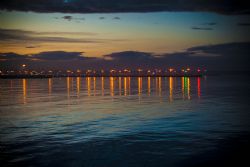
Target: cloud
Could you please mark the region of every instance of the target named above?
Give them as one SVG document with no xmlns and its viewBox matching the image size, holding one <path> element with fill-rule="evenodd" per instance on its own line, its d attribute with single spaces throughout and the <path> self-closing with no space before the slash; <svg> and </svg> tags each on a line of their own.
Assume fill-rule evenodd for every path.
<svg viewBox="0 0 250 167">
<path fill-rule="evenodd" d="M 0 59 L 9 60 L 7 61 L 11 60 L 12 61 L 17 60 L 34 61 L 32 60 L 48 61 L 52 61 L 56 60 L 57 61 L 61 60 L 65 61 L 70 60 L 84 60 L 85 58 L 82 54 L 84 53 L 82 52 L 73 52 L 55 51 L 51 51 L 49 52 L 41 52 L 36 54 L 26 55 L 22 55 L 14 53 L 0 53 Z"/>
<path fill-rule="evenodd" d="M 229 43 L 213 45 L 206 45 L 193 47 L 189 48 L 182 52 L 169 53 L 158 55 L 153 53 L 134 51 L 126 51 L 108 54 L 103 56 L 102 58 L 92 57 L 85 57 L 83 52 L 73 52 L 55 51 L 45 52 L 29 55 L 21 55 L 13 53 L 0 53 L 0 59 L 2 67 L 7 69 L 9 68 L 18 67 L 21 62 L 29 63 L 30 68 L 38 69 L 45 68 L 52 68 L 64 70 L 67 69 L 94 69 L 92 68 L 101 69 L 106 69 L 115 68 L 119 69 L 128 68 L 134 69 L 141 68 L 149 69 L 173 67 L 178 68 L 189 66 L 193 68 L 202 67 L 206 68 L 211 71 L 216 70 L 249 70 L 250 42 L 243 42 L 239 43 Z"/>
<path fill-rule="evenodd" d="M 45 36 L 52 35 L 78 35 L 93 36 L 98 35 L 97 33 L 87 32 L 59 32 L 61 31 L 53 32 L 44 32 L 30 31 L 18 29 L 4 29 L 0 28 L 0 34 L 11 35 L 11 34 L 14 35 L 41 35 Z"/>
<path fill-rule="evenodd" d="M 239 26 L 250 26 L 250 22 L 244 22 L 246 23 L 243 22 L 241 23 L 236 24 Z"/>
<path fill-rule="evenodd" d="M 84 37 L 87 36 L 93 36 L 97 35 L 96 33 L 86 32 L 39 32 L 23 30 L 15 29 L 1 29 L 0 27 L 0 34 L 1 42 L 9 42 L 14 43 L 26 41 L 24 42 L 47 42 L 54 43 L 52 42 L 59 43 L 101 43 L 109 41 L 114 41 L 112 40 L 114 39 L 107 39 L 89 38 Z M 66 35 L 76 35 L 79 37 L 77 38 L 73 38 L 63 37 Z M 80 39 L 79 36 L 83 36 Z M 114 40 L 115 41 L 120 41 L 118 40 Z"/>
<path fill-rule="evenodd" d="M 195 52 L 203 52 L 207 53 L 218 54 L 227 58 L 232 57 L 238 58 L 237 57 L 237 53 L 238 54 L 240 58 L 240 55 L 244 55 L 245 56 L 250 53 L 249 49 L 246 48 L 250 47 L 250 42 L 237 42 L 233 43 L 227 43 L 223 44 L 209 45 L 198 46 L 190 48 L 187 49 L 187 51 L 192 53 Z"/>
<path fill-rule="evenodd" d="M 73 17 L 71 16 L 63 16 L 62 18 L 66 20 L 71 21 Z"/>
<path fill-rule="evenodd" d="M 24 47 L 30 49 L 41 47 L 39 46 L 35 46 L 31 45 L 29 46 Z"/>
<path fill-rule="evenodd" d="M 191 29 L 196 30 L 212 30 L 215 29 L 211 27 L 213 27 L 218 24 L 215 22 L 207 22 L 205 23 L 198 25 L 200 26 L 195 26 L 191 27 Z"/>
<path fill-rule="evenodd" d="M 27 64 L 29 69 L 33 69 L 35 70 L 42 69 L 46 70 L 51 69 L 56 69 L 65 70 L 69 68 L 71 69 L 75 69 L 79 68 L 83 65 L 94 64 L 92 61 L 97 62 L 98 58 L 85 57 L 82 52 L 74 52 L 54 51 L 51 51 L 47 52 L 43 52 L 35 54 L 26 55 L 22 55 L 14 53 L 0 53 L 0 56 L 1 68 L 9 68 L 9 67 L 13 70 L 19 70 L 21 64 Z"/>
<path fill-rule="evenodd" d="M 191 27 L 191 29 L 196 30 L 213 30 L 213 28 L 207 27 Z"/>
<path fill-rule="evenodd" d="M 22 55 L 14 53 L 0 53 L 0 61 L 17 62 L 22 61 L 31 62 L 35 64 L 41 62 L 47 62 L 45 63 L 55 62 L 57 65 L 58 61 L 60 61 L 64 62 L 81 61 L 97 59 L 97 58 L 90 57 L 86 57 L 82 54 L 85 52 L 74 52 L 56 51 L 50 51 L 46 52 L 41 52 L 36 54 L 32 54 Z"/>
<path fill-rule="evenodd" d="M 153 58 L 155 57 L 150 53 L 145 52 L 131 51 L 125 51 L 123 52 L 113 53 L 108 55 L 104 55 L 103 57 L 110 60 L 119 60 L 124 61 L 133 59 L 137 61 Z"/>
<path fill-rule="evenodd" d="M 201 25 L 214 26 L 218 24 L 215 22 L 206 22 L 208 23 L 204 23 Z"/>
<path fill-rule="evenodd" d="M 22 55 L 10 52 L 8 53 L 0 53 L 0 62 L 3 61 L 13 61 L 22 60 L 26 60 L 29 58 L 25 55 Z"/>
<path fill-rule="evenodd" d="M 122 18 L 118 17 L 115 17 L 112 19 L 116 20 L 120 20 Z"/>
<path fill-rule="evenodd" d="M 75 20 L 79 22 L 80 21 L 82 21 L 86 19 L 84 18 L 76 18 L 72 16 L 64 16 L 61 18 L 69 21 L 74 20 Z M 57 17 L 56 19 L 58 19 Z"/>
<path fill-rule="evenodd" d="M 188 52 L 199 53 L 203 53 L 215 55 L 219 55 L 220 56 L 215 56 L 209 57 L 213 60 L 209 60 L 205 63 L 207 64 L 214 68 L 218 69 L 237 70 L 241 69 L 248 70 L 249 70 L 249 58 L 250 52 L 248 48 L 250 47 L 250 42 L 237 42 L 235 43 L 230 43 L 213 45 L 201 46 L 199 46 L 187 49 Z"/>
<path fill-rule="evenodd" d="M 29 11 L 46 13 L 49 12 L 74 13 L 111 13 L 134 12 L 145 12 L 168 11 L 188 11 L 213 12 L 223 14 L 250 14 L 249 5 L 248 1 L 242 0 L 193 0 L 76 0 L 72 1 L 56 0 L 41 0 L 37 1 L 31 0 L 2 0 L 0 4 L 0 9 L 5 10 Z"/>
<path fill-rule="evenodd" d="M 31 55 L 30 58 L 31 59 L 33 59 L 45 61 L 56 61 L 54 60 L 58 61 L 61 60 L 65 61 L 72 60 L 84 60 L 87 58 L 82 55 L 84 53 L 82 52 L 72 52 L 56 51 L 50 51 L 48 52 L 43 52 L 36 54 Z"/>
</svg>

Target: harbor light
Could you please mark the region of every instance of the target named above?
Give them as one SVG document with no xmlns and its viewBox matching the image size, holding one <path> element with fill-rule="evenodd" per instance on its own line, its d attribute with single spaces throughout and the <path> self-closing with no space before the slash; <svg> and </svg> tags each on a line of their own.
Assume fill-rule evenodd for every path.
<svg viewBox="0 0 250 167">
<path fill-rule="evenodd" d="M 109 71 L 111 72 L 109 73 L 115 73 L 117 71 L 113 69 Z"/>
<path fill-rule="evenodd" d="M 92 72 L 92 70 L 87 70 L 86 72 L 87 74 Z"/>
<path fill-rule="evenodd" d="M 140 69 L 137 69 L 138 72 L 142 72 L 143 70 L 139 68 Z"/>
</svg>

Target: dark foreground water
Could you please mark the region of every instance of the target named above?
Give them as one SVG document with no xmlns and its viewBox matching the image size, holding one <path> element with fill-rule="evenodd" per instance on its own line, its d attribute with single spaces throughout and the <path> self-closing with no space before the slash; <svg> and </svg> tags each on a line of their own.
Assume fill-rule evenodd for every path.
<svg viewBox="0 0 250 167">
<path fill-rule="evenodd" d="M 1 166 L 62 166 L 111 167 L 148 166 L 152 167 L 169 166 L 210 166 L 231 165 L 238 166 L 248 162 L 249 156 L 245 151 L 249 152 L 250 112 L 250 83 L 247 77 L 228 76 L 224 77 L 215 77 L 191 78 L 135 78 L 64 78 L 42 79 L 11 79 L 0 80 L 0 160 Z"/>
</svg>

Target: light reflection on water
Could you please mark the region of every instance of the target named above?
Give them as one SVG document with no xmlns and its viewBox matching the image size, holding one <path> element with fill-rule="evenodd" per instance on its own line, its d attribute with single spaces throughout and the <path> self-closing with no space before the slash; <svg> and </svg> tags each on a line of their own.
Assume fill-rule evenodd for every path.
<svg viewBox="0 0 250 167">
<path fill-rule="evenodd" d="M 51 161 L 51 166 L 72 166 L 68 163 L 62 164 L 61 157 L 75 161 L 77 166 L 113 166 L 107 162 L 113 162 L 121 157 L 137 166 L 144 166 L 140 164 L 145 161 L 145 157 L 150 157 L 152 164 L 148 161 L 148 166 L 166 166 L 175 162 L 179 162 L 188 157 L 215 148 L 218 139 L 223 139 L 236 134 L 249 132 L 249 115 L 248 92 L 250 88 L 249 79 L 241 78 L 228 78 L 210 77 L 206 78 L 172 77 L 80 77 L 73 78 L 68 77 L 64 78 L 34 79 L 12 79 L 0 80 L 0 146 L 5 149 L 1 151 L 1 156 L 6 156 L 5 165 L 46 166 Z M 115 162 L 115 166 L 129 166 L 129 164 L 122 164 Z M 41 156 L 44 161 L 40 162 Z M 100 155 L 104 159 L 99 159 Z M 164 159 L 168 157 L 168 162 Z"/>
<path fill-rule="evenodd" d="M 150 96 L 152 94 L 160 96 L 169 96 L 170 101 L 174 101 L 174 95 L 179 96 L 180 90 L 181 89 L 183 99 L 191 99 L 191 85 L 189 77 L 185 77 L 177 78 L 177 80 L 181 79 L 181 86 L 175 78 L 171 77 L 166 78 L 158 77 L 133 77 L 131 80 L 131 77 L 89 77 L 83 78 L 79 77 L 73 78 L 68 77 L 64 78 L 51 78 L 47 79 L 47 91 L 49 96 L 53 95 L 53 93 L 59 93 L 57 92 L 53 92 L 53 87 L 59 87 L 63 89 L 64 82 L 66 82 L 67 97 L 70 98 L 70 95 L 76 93 L 78 96 L 86 94 L 86 90 L 88 96 L 93 96 L 100 95 L 102 96 L 107 95 L 107 90 L 109 90 L 111 96 L 120 96 L 133 95 L 137 94 L 139 96 L 146 95 Z M 23 102 L 25 103 L 27 96 L 27 89 L 32 92 L 32 87 L 27 87 L 29 82 L 44 82 L 44 80 L 40 80 L 22 79 Z M 197 77 L 198 78 L 193 78 L 193 86 L 197 89 L 192 92 L 196 92 L 196 96 L 200 98 L 201 88 L 201 78 Z M 60 81 L 59 85 L 54 85 L 54 81 L 58 82 L 59 79 Z M 13 84 L 13 80 L 9 80 L 11 86 Z M 132 92 L 130 85 L 134 86 Z M 45 92 L 41 91 L 40 94 L 45 94 Z M 166 95 L 168 91 L 169 95 Z M 14 84 L 19 84 L 18 82 Z M 194 81 L 197 80 L 197 83 Z M 43 90 L 44 88 L 40 89 Z M 109 85 L 109 87 L 106 86 Z"/>
<path fill-rule="evenodd" d="M 26 79 L 24 79 L 22 80 L 23 94 L 23 103 L 25 104 L 26 103 L 27 89 L 27 84 Z"/>
</svg>

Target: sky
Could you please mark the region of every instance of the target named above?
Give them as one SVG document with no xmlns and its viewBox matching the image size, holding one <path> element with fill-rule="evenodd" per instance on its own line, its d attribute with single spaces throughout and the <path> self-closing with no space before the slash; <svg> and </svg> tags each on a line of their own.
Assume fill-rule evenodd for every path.
<svg viewBox="0 0 250 167">
<path fill-rule="evenodd" d="M 209 55 L 213 60 L 215 56 L 226 56 L 222 54 L 226 52 L 227 47 L 220 47 L 227 45 L 235 49 L 234 53 L 240 48 L 244 53 L 242 61 L 248 53 L 250 23 L 249 18 L 250 11 L 248 5 L 244 1 L 226 0 L 205 0 L 202 2 L 195 0 L 180 0 L 176 1 L 172 0 L 116 0 L 52 0 L 54 1 L 42 0 L 35 1 L 27 0 L 3 0 L 0 5 L 0 61 L 3 66 L 6 67 L 13 63 L 12 68 L 20 62 L 20 57 L 24 57 L 23 61 L 32 61 L 36 64 L 37 55 L 51 55 L 51 59 L 55 61 L 55 53 L 59 61 L 62 53 L 72 57 L 74 53 L 82 58 L 85 58 L 92 61 L 92 58 L 107 64 L 107 59 L 114 59 L 113 55 L 121 55 L 135 53 L 134 57 L 126 56 L 131 57 L 131 61 L 142 54 L 146 54 L 152 56 L 158 61 L 158 57 L 165 57 L 171 55 L 180 55 L 184 56 L 191 55 L 199 56 L 199 64 L 201 55 L 205 60 Z M 189 51 L 198 47 L 205 48 L 209 46 L 211 48 L 216 48 L 217 52 L 204 50 Z M 183 64 L 184 58 L 180 57 L 176 64 Z M 225 50 L 217 50 L 218 46 Z M 19 57 L 18 62 L 13 56 Z M 45 61 L 49 61 L 48 56 Z M 204 61 L 203 66 L 207 65 Z M 233 58 L 237 59 L 237 55 Z"/>
</svg>

